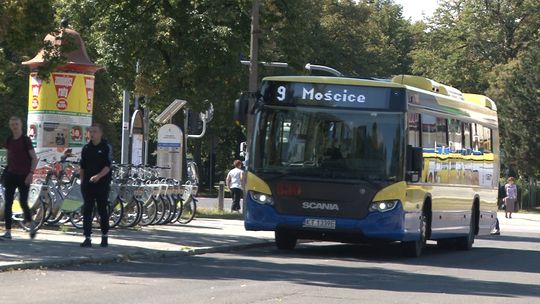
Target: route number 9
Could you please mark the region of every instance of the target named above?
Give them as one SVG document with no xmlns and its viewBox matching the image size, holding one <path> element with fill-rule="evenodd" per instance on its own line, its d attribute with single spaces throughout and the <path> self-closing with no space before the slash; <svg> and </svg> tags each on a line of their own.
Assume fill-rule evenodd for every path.
<svg viewBox="0 0 540 304">
<path fill-rule="evenodd" d="M 277 89 L 277 95 L 278 93 L 277 99 L 280 101 L 284 101 L 286 96 L 286 90 L 285 86 L 279 86 Z"/>
</svg>

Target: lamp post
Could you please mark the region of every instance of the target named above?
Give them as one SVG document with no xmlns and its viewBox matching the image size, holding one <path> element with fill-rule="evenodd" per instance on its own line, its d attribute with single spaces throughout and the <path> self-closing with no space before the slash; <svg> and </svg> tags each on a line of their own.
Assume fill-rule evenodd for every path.
<svg viewBox="0 0 540 304">
<path fill-rule="evenodd" d="M 250 62 L 249 66 L 250 70 L 249 79 L 249 102 L 248 108 L 251 109 L 254 105 L 256 101 L 256 95 L 258 84 L 258 41 L 260 32 L 259 25 L 260 0 L 253 0 L 251 14 L 251 31 L 250 54 Z M 252 114 L 248 112 L 247 131 L 247 137 L 248 147 L 251 143 L 253 130 L 254 119 Z"/>
</svg>

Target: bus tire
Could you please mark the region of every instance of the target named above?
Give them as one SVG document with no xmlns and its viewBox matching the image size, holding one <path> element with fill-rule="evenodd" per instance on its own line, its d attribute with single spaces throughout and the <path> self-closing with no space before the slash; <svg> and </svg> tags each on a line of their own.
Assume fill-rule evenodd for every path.
<svg viewBox="0 0 540 304">
<path fill-rule="evenodd" d="M 424 210 L 421 215 L 420 230 L 420 236 L 418 240 L 412 241 L 407 241 L 401 242 L 402 252 L 404 256 L 409 257 L 420 257 L 426 244 L 427 238 L 426 239 L 428 228 L 428 217 L 427 213 L 430 211 Z"/>
<path fill-rule="evenodd" d="M 293 250 L 297 243 L 297 237 L 291 234 L 286 231 L 281 230 L 277 230 L 276 232 L 275 230 L 275 242 L 278 249 L 283 250 Z"/>
<path fill-rule="evenodd" d="M 470 223 L 469 228 L 469 232 L 467 236 L 463 237 L 456 238 L 456 249 L 461 250 L 470 250 L 472 249 L 475 238 L 476 230 L 476 216 L 477 216 L 475 208 L 474 207 L 471 211 Z"/>
</svg>

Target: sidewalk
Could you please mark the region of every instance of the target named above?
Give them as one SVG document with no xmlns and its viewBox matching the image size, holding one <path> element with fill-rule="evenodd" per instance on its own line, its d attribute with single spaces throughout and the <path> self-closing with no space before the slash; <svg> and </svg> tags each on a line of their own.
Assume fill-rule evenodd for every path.
<svg viewBox="0 0 540 304">
<path fill-rule="evenodd" d="M 523 232 L 540 233 L 540 214 L 536 213 L 528 213 L 520 212 L 512 214 L 512 218 L 505 218 L 505 214 L 503 210 L 498 212 L 498 217 L 502 235 L 505 231 L 512 232 Z"/>
<path fill-rule="evenodd" d="M 27 233 L 21 230 L 13 230 L 13 240 L 0 241 L 0 271 L 34 268 L 63 266 L 86 263 L 101 263 L 142 258 L 153 258 L 188 255 L 239 250 L 245 248 L 270 245 L 273 241 L 273 233 L 265 232 L 249 232 L 244 230 L 243 221 L 235 220 L 209 219 L 196 219 L 187 225 L 178 225 L 152 226 L 135 229 L 114 229 L 109 232 L 109 248 L 99 248 L 100 234 L 98 229 L 94 229 L 93 248 L 80 248 L 79 243 L 83 240 L 82 231 L 73 229 L 69 226 L 68 231 L 62 231 L 57 227 L 40 229 L 35 240 L 30 240 Z"/>
</svg>

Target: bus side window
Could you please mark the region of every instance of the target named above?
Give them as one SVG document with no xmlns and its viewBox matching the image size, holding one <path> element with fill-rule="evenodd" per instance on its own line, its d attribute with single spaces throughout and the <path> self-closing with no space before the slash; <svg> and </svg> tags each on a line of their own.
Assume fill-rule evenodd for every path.
<svg viewBox="0 0 540 304">
<path fill-rule="evenodd" d="M 480 134 L 480 142 L 481 148 L 484 153 L 491 153 L 492 151 L 492 144 L 491 129 L 487 127 L 482 126 L 482 131 Z"/>
<path fill-rule="evenodd" d="M 436 118 L 433 116 L 425 114 L 422 114 L 421 119 L 421 126 L 422 124 L 421 133 L 421 139 L 422 147 L 427 148 L 434 149 L 436 140 L 436 132 L 437 128 L 436 123 Z"/>
<path fill-rule="evenodd" d="M 436 118 L 436 143 L 437 147 L 441 147 L 448 146 L 448 137 L 447 139 L 448 132 L 447 119 L 445 118 L 438 118 L 440 117 Z"/>
<path fill-rule="evenodd" d="M 456 152 L 460 153 L 463 148 L 462 141 L 462 131 L 460 121 L 455 119 L 450 119 L 448 129 L 450 130 L 448 131 L 449 137 L 449 144 L 450 152 Z"/>
<path fill-rule="evenodd" d="M 421 146 L 420 141 L 420 114 L 416 113 L 408 113 L 408 144 L 412 146 L 413 147 L 419 147 Z"/>
<path fill-rule="evenodd" d="M 467 149 L 468 150 L 472 149 L 471 140 L 471 124 L 469 123 L 462 123 L 463 133 L 462 131 L 463 137 L 463 141 L 462 139 L 463 145 L 463 149 Z"/>
<path fill-rule="evenodd" d="M 478 151 L 484 153 L 492 153 L 492 138 L 491 129 L 483 126 L 479 124 L 473 124 L 473 147 L 474 151 Z"/>
<path fill-rule="evenodd" d="M 472 135 L 472 147 L 473 151 L 480 151 L 480 134 L 482 130 L 482 126 L 478 124 L 474 123 L 473 122 L 471 131 Z"/>
</svg>

